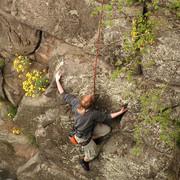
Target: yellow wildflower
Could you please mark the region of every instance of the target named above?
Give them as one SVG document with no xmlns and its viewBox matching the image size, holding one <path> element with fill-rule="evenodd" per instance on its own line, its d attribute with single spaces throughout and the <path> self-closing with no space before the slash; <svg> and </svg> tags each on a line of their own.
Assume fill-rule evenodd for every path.
<svg viewBox="0 0 180 180">
<path fill-rule="evenodd" d="M 19 62 L 20 61 L 16 60 L 14 62 L 14 68 L 17 68 L 17 66 Z"/>
<path fill-rule="evenodd" d="M 149 25 L 152 23 L 150 22 L 152 21 L 148 20 Z"/>
<path fill-rule="evenodd" d="M 13 134 L 18 135 L 20 134 L 20 131 L 16 129 L 14 129 L 13 132 Z"/>
<path fill-rule="evenodd" d="M 19 63 L 18 68 L 21 69 L 22 67 L 21 63 L 20 65 Z"/>
<path fill-rule="evenodd" d="M 18 55 L 18 59 L 22 59 L 22 58 L 21 54 L 19 57 Z"/>
<path fill-rule="evenodd" d="M 29 71 L 26 75 L 26 77 L 29 77 L 30 75 Z"/>
<path fill-rule="evenodd" d="M 32 79 L 34 81 L 38 80 L 37 79 L 37 78 L 33 76 Z"/>
<path fill-rule="evenodd" d="M 34 88 L 33 84 L 32 86 L 31 84 L 30 89 L 33 90 Z"/>
<path fill-rule="evenodd" d="M 23 76 L 21 74 L 17 77 L 21 78 Z"/>
<path fill-rule="evenodd" d="M 147 30 L 146 29 L 145 33 L 149 34 L 149 31 Z"/>
<path fill-rule="evenodd" d="M 46 72 L 46 69 L 44 69 L 43 72 Z"/>
<path fill-rule="evenodd" d="M 133 36 L 136 36 L 138 33 L 139 32 L 133 32 Z"/>
<path fill-rule="evenodd" d="M 149 42 L 151 44 L 155 43 L 154 42 L 152 38 Z"/>
<path fill-rule="evenodd" d="M 136 20 L 133 20 L 132 22 L 135 26 L 136 24 Z"/>
</svg>

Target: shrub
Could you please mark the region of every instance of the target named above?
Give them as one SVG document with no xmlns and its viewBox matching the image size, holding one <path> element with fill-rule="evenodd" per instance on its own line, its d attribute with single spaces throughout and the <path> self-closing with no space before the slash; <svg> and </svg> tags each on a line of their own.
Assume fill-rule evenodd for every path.
<svg viewBox="0 0 180 180">
<path fill-rule="evenodd" d="M 31 66 L 30 60 L 26 57 L 28 56 L 23 57 L 25 56 L 17 55 L 17 54 L 15 55 L 19 58 L 15 60 L 14 63 L 14 67 L 17 71 L 18 73 L 23 72 L 25 72 L 29 66 L 30 64 Z"/>
<path fill-rule="evenodd" d="M 46 77 L 42 77 L 42 72 L 35 70 L 34 69 L 33 73 L 29 73 L 29 72 L 26 74 L 27 80 L 23 82 L 23 89 L 24 89 L 26 93 L 25 95 L 28 96 L 35 97 L 36 92 L 37 93 L 41 94 L 40 93 L 44 92 L 46 87 L 47 87 L 48 83 L 48 78 Z M 44 72 L 46 71 L 44 70 L 43 70 Z"/>
<path fill-rule="evenodd" d="M 26 57 L 19 55 L 16 54 L 16 56 L 19 58 L 14 61 L 14 68 L 18 71 L 16 72 L 20 73 L 19 78 L 21 78 L 23 77 L 22 73 L 26 72 L 26 73 L 25 77 L 28 79 L 23 82 L 23 89 L 26 91 L 25 96 L 29 96 L 33 97 L 37 96 L 34 94 L 38 93 L 39 94 L 45 91 L 45 89 L 48 85 L 48 78 L 42 75 L 46 72 L 46 69 L 43 70 L 43 72 L 37 71 L 39 70 L 35 70 L 31 73 L 32 72 L 28 72 L 28 68 L 30 67 L 31 63 L 29 59 L 25 56 Z"/>
</svg>

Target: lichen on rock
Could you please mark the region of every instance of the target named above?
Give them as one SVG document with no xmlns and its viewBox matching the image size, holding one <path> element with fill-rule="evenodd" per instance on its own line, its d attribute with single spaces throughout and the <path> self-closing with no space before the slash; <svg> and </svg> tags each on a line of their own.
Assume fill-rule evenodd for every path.
<svg viewBox="0 0 180 180">
<path fill-rule="evenodd" d="M 158 35 L 155 43 L 148 53 L 138 56 L 139 63 L 137 68 L 133 69 L 132 81 L 128 81 L 127 73 L 120 73 L 113 82 L 111 78 L 116 67 L 116 61 L 121 60 L 122 64 L 118 67 L 132 70 L 131 63 L 126 65 L 125 60 L 129 52 L 125 52 L 123 48 L 126 37 L 123 32 L 131 30 L 132 20 L 135 20 L 137 12 L 142 14 L 145 6 L 141 4 L 134 6 L 124 8 L 124 12 L 119 19 L 118 9 L 113 12 L 111 19 L 115 22 L 113 26 L 102 26 L 99 48 L 98 64 L 96 74 L 95 97 L 97 110 L 110 113 L 120 110 L 124 105 L 128 103 L 128 112 L 112 121 L 110 125 L 112 130 L 108 136 L 102 138 L 102 142 L 99 146 L 100 150 L 99 157 L 90 163 L 91 171 L 87 174 L 78 162 L 84 155 L 80 145 L 73 145 L 68 138 L 68 134 L 73 128 L 73 114 L 70 106 L 64 102 L 56 87 L 55 74 L 59 69 L 63 75 L 61 80 L 64 90 L 79 98 L 86 94 L 93 94 L 93 86 L 94 64 L 97 47 L 98 31 L 98 16 L 90 17 L 93 7 L 90 1 L 85 0 L 78 2 L 74 1 L 50 0 L 31 1 L 13 0 L 7 1 L 1 0 L 0 5 L 0 40 L 0 57 L 3 57 L 5 64 L 0 76 L 1 87 L 0 94 L 8 101 L 16 106 L 18 110 L 13 122 L 10 126 L 7 118 L 8 108 L 5 102 L 0 111 L 0 159 L 0 176 L 23 180 L 29 179 L 34 180 L 39 179 L 65 179 L 69 180 L 78 179 L 120 179 L 125 180 L 144 179 L 162 179 L 175 178 L 169 176 L 169 172 L 176 172 L 173 165 L 178 159 L 179 148 L 168 147 L 166 143 L 160 141 L 162 129 L 159 122 L 148 124 L 142 123 L 139 137 L 142 141 L 139 152 L 134 156 L 134 148 L 138 140 L 134 135 L 136 128 L 143 120 L 141 112 L 143 108 L 141 96 L 148 96 L 151 88 L 154 93 L 160 90 L 163 95 L 161 98 L 164 110 L 171 108 L 171 114 L 175 117 L 172 122 L 176 123 L 179 117 L 180 88 L 179 55 L 179 37 L 178 20 L 173 21 L 173 25 L 169 24 L 174 16 L 160 16 L 159 22 L 166 22 L 162 28 L 157 29 Z M 22 86 L 23 78 L 19 79 L 13 65 L 16 53 L 27 56 L 33 62 L 29 71 L 47 69 L 48 71 L 46 75 L 49 79 L 49 85 L 44 93 L 38 94 L 33 98 L 25 96 Z M 11 129 L 15 124 L 28 133 L 13 136 Z M 29 133 L 38 147 L 32 148 L 27 138 Z M 150 116 L 154 114 L 149 110 L 153 109 L 154 103 L 146 106 Z M 100 1 L 94 1 L 95 7 L 100 6 Z M 143 134 L 146 129 L 149 129 L 148 134 Z M 159 3 L 169 4 L 171 1 Z M 166 134 L 171 130 L 166 129 Z M 104 18 L 108 12 L 104 12 Z M 157 15 L 151 15 L 150 19 Z M 162 14 L 161 8 L 158 13 Z M 109 1 L 105 1 L 106 6 Z M 150 62 L 152 66 L 147 66 Z M 7 123 L 9 128 L 7 131 Z"/>
</svg>

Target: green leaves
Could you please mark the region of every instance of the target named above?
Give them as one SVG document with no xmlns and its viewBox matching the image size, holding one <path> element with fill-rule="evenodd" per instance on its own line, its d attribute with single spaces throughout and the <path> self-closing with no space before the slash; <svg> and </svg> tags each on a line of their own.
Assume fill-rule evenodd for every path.
<svg viewBox="0 0 180 180">
<path fill-rule="evenodd" d="M 126 55 L 124 59 L 119 60 L 115 63 L 116 69 L 110 77 L 114 82 L 118 75 L 118 74 L 122 72 L 126 74 L 127 80 L 132 82 L 134 79 L 132 76 L 133 70 L 141 64 L 140 60 L 142 55 L 146 53 L 152 49 L 155 45 L 157 34 L 157 26 L 163 26 L 162 22 L 159 23 L 158 15 L 157 17 L 159 8 L 164 8 L 164 11 L 169 11 L 169 9 L 175 12 L 179 11 L 180 7 L 180 0 L 175 0 L 171 3 L 169 2 L 169 7 L 160 7 L 160 0 L 148 1 L 150 0 L 110 0 L 108 5 L 107 3 L 103 8 L 105 12 L 105 18 L 102 23 L 107 26 L 112 26 L 114 22 L 112 20 L 112 13 L 115 8 L 119 13 L 123 13 L 125 7 L 127 8 L 133 5 L 142 4 L 146 3 L 148 10 L 145 14 L 142 15 L 142 12 L 138 12 L 136 16 L 132 22 L 132 26 L 129 32 L 123 34 L 125 38 L 123 45 L 123 50 Z M 140 145 L 143 141 L 142 136 L 148 136 L 152 128 L 159 126 L 161 133 L 159 135 L 161 140 L 171 147 L 173 147 L 174 139 L 178 138 L 180 133 L 178 129 L 179 129 L 180 125 L 180 119 L 177 123 L 177 117 L 172 116 L 172 111 L 170 108 L 164 109 L 166 108 L 162 100 L 161 94 L 166 87 L 165 85 L 158 90 L 151 89 L 140 95 L 127 93 L 126 98 L 136 98 L 140 102 L 141 106 L 140 112 L 138 117 L 141 122 L 135 127 L 136 129 L 134 135 L 134 137 L 137 141 L 135 148 L 135 154 L 141 151 L 140 149 Z M 145 65 L 146 68 L 150 68 L 155 64 L 154 60 L 149 60 Z M 97 7 L 99 8 L 94 9 L 94 14 L 98 14 L 102 7 Z M 179 145 L 180 143 L 180 137 L 179 139 Z"/>
<path fill-rule="evenodd" d="M 151 89 L 137 97 L 138 101 L 140 101 L 141 105 L 140 114 L 139 112 L 138 118 L 140 122 L 133 127 L 135 127 L 134 138 L 138 141 L 142 142 L 145 137 L 149 135 L 151 129 L 155 128 L 153 127 L 160 128 L 159 139 L 160 137 L 160 142 L 165 142 L 167 147 L 168 146 L 174 149 L 175 141 L 180 148 L 180 118 L 174 115 L 172 115 L 172 109 L 170 108 L 166 108 L 163 103 L 161 95 L 162 89 L 157 90 Z M 134 154 L 138 154 L 140 146 L 137 143 L 134 149 L 133 148 Z"/>
<path fill-rule="evenodd" d="M 106 5 L 104 9 L 104 10 L 108 11 L 112 11 L 113 7 L 112 5 Z"/>
<path fill-rule="evenodd" d="M 14 119 L 17 113 L 17 107 L 12 104 L 10 104 L 8 110 L 9 114 L 8 112 L 8 115 L 14 122 Z"/>
</svg>

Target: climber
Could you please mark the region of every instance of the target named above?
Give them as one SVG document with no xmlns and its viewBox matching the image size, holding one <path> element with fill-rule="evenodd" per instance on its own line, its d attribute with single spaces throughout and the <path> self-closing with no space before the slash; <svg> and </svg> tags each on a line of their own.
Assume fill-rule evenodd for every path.
<svg viewBox="0 0 180 180">
<path fill-rule="evenodd" d="M 99 151 L 98 152 L 98 147 L 95 142 L 99 138 L 108 134 L 111 130 L 109 126 L 105 124 L 102 124 L 102 122 L 106 122 L 118 116 L 127 111 L 127 108 L 122 107 L 121 111 L 109 114 L 106 114 L 103 112 L 98 111 L 92 108 L 93 104 L 93 99 L 91 95 L 86 95 L 80 100 L 64 91 L 64 90 L 60 82 L 60 81 L 62 74 L 58 71 L 55 76 L 55 78 L 58 90 L 65 102 L 67 102 L 71 107 L 72 105 L 72 110 L 74 114 L 74 123 L 75 133 L 74 137 L 76 142 L 81 145 L 84 151 L 85 156 L 80 162 L 84 170 L 89 171 L 90 171 L 89 164 L 90 161 L 94 159 L 98 155 Z"/>
</svg>

